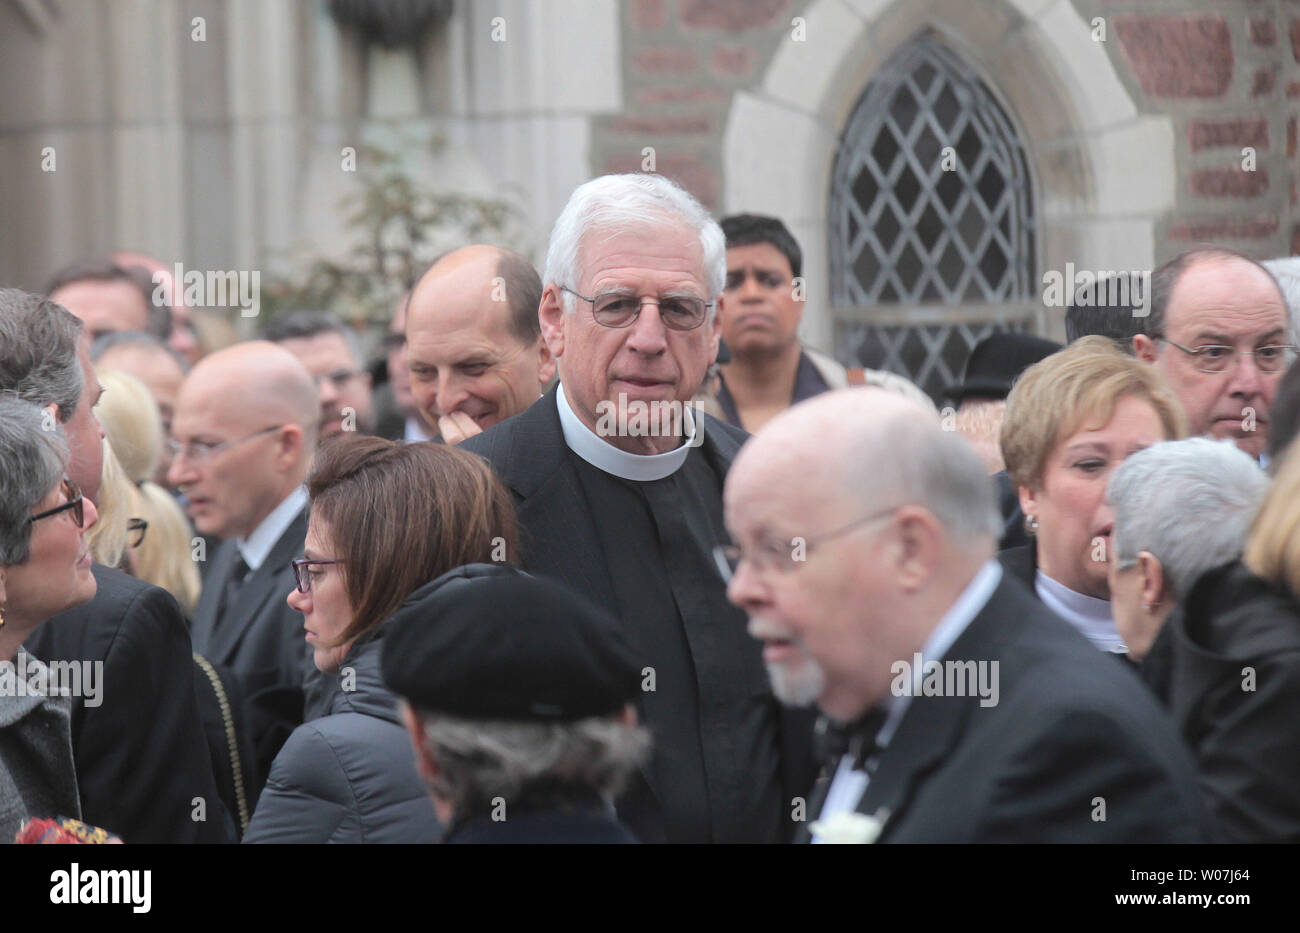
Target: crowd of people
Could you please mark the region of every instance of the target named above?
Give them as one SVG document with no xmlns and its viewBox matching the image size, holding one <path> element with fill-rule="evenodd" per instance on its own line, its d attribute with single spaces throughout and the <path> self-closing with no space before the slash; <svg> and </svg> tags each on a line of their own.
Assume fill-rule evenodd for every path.
<svg viewBox="0 0 1300 933">
<path fill-rule="evenodd" d="M 801 248 L 780 219 L 747 213 L 715 220 L 688 192 L 658 174 L 604 175 L 576 188 L 554 224 L 542 269 L 497 246 L 470 244 L 439 257 L 395 305 L 379 361 L 365 360 L 353 328 L 316 308 L 280 312 L 251 340 L 214 345 L 184 306 L 155 301 L 164 263 L 128 252 L 58 271 L 41 294 L 0 288 L 0 840 L 12 841 L 32 819 L 76 819 L 128 842 L 1137 842 L 1300 841 L 1300 457 L 1288 452 L 1300 425 L 1300 382 L 1288 272 L 1210 245 L 1181 254 L 1152 273 L 1148 306 L 1077 301 L 1067 315 L 1068 344 L 1002 331 L 974 346 L 960 382 L 936 400 L 897 374 L 844 366 L 798 339 L 804 291 Z"/>
</svg>

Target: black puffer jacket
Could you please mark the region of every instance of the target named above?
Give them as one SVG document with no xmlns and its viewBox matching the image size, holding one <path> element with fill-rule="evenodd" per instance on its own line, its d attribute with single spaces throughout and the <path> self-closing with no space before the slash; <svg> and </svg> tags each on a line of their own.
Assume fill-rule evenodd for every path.
<svg viewBox="0 0 1300 933">
<path fill-rule="evenodd" d="M 1216 819 L 1219 839 L 1226 842 L 1300 842 L 1300 600 L 1260 579 L 1237 561 L 1208 572 L 1197 580 L 1181 606 L 1170 616 L 1142 665 L 1142 675 L 1164 701 L 1195 757 L 1207 803 Z"/>
<path fill-rule="evenodd" d="M 353 646 L 329 685 L 328 714 L 297 727 L 277 756 L 243 842 L 251 843 L 433 843 L 442 831 L 417 770 L 408 735 L 398 716 L 395 699 L 382 683 L 379 664 L 383 625 L 370 638 Z"/>
</svg>

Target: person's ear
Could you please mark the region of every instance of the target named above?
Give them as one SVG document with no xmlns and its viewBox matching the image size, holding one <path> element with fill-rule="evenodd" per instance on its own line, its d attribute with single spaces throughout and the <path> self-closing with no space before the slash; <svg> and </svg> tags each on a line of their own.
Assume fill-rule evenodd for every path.
<svg viewBox="0 0 1300 933">
<path fill-rule="evenodd" d="M 1142 582 L 1141 596 L 1143 606 L 1151 610 L 1165 607 L 1172 608 L 1177 601 L 1175 597 L 1167 575 L 1160 560 L 1152 553 L 1144 550 L 1139 553 L 1137 560 Z"/>
<path fill-rule="evenodd" d="M 292 469 L 297 466 L 302 457 L 305 444 L 305 435 L 301 426 L 293 423 L 286 423 L 278 436 L 278 451 L 275 459 L 280 468 L 286 470 Z"/>
<path fill-rule="evenodd" d="M 1132 346 L 1135 356 L 1142 361 L 1149 363 L 1153 363 L 1157 361 L 1156 343 L 1151 337 L 1145 334 L 1137 334 L 1132 339 Z"/>
<path fill-rule="evenodd" d="M 1038 509 L 1038 496 L 1037 491 L 1027 486 L 1018 486 L 1018 497 L 1022 513 L 1028 518 L 1032 517 L 1036 518 Z"/>
<path fill-rule="evenodd" d="M 564 328 L 566 313 L 563 302 L 563 296 L 557 284 L 549 283 L 544 290 L 538 311 L 539 323 L 541 327 L 543 341 L 551 357 L 558 363 L 564 352 L 565 334 Z"/>
<path fill-rule="evenodd" d="M 545 340 L 538 338 L 536 352 L 538 356 L 538 379 L 540 387 L 544 390 L 554 377 L 556 368 L 556 362 L 549 349 Z"/>
<path fill-rule="evenodd" d="M 899 509 L 894 517 L 897 529 L 897 548 L 894 561 L 893 574 L 899 585 L 907 592 L 917 592 L 930 583 L 939 560 L 943 534 L 933 515 L 925 508 L 915 505 L 908 505 Z"/>
<path fill-rule="evenodd" d="M 720 295 L 717 300 L 718 303 L 714 310 L 711 321 L 706 326 L 710 331 L 710 347 L 708 357 L 708 362 L 710 366 L 717 360 L 721 336 L 721 328 L 722 298 Z"/>
</svg>

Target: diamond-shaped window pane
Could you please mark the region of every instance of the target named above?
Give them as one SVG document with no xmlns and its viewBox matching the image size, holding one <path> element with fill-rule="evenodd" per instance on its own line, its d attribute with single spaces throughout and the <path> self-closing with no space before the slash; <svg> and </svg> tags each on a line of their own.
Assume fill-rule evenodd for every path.
<svg viewBox="0 0 1300 933">
<path fill-rule="evenodd" d="M 1032 203 L 1025 157 L 1014 127 L 976 74 L 958 57 L 927 34 L 903 50 L 870 85 L 850 119 L 836 160 L 832 190 L 832 266 L 842 278 L 832 280 L 832 294 L 837 303 L 853 303 L 850 281 L 856 280 L 875 301 L 895 300 L 903 304 L 932 301 L 936 280 L 945 283 L 945 303 L 1021 301 L 1031 298 L 1034 276 Z M 876 257 L 901 257 L 905 240 L 917 247 L 883 274 L 891 280 L 890 288 L 871 289 L 859 273 L 859 253 L 873 243 Z M 954 147 L 956 159 L 944 160 L 944 149 Z M 938 248 L 945 240 L 955 241 L 957 250 Z M 966 283 L 959 295 L 955 283 Z"/>
<path fill-rule="evenodd" d="M 1027 161 L 1015 126 L 975 71 L 928 32 L 896 54 L 867 88 L 846 125 L 834 166 L 830 202 L 831 299 L 838 307 L 852 306 L 1023 303 L 1033 300 L 1035 273 L 1035 219 Z M 871 336 L 854 331 L 853 350 L 841 349 L 842 358 L 892 370 L 920 381 L 932 393 L 941 388 L 936 380 L 955 380 L 970 345 L 994 327 L 991 322 L 878 328 L 855 319 L 855 327 L 870 327 Z M 946 147 L 952 147 L 954 159 L 945 160 Z"/>
</svg>

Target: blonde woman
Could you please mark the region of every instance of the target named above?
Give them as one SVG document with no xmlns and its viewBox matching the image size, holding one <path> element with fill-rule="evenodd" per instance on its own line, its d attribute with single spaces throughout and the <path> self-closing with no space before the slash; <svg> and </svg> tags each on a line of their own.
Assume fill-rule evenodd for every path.
<svg viewBox="0 0 1300 933">
<path fill-rule="evenodd" d="M 1102 650 L 1124 655 L 1127 649 L 1113 622 L 1107 568 L 1113 514 L 1104 496 L 1112 472 L 1131 454 L 1162 441 L 1180 439 L 1187 430 L 1182 407 L 1154 368 L 1126 355 L 1105 337 L 1085 337 L 1028 368 L 1009 394 L 1000 437 L 1003 457 L 1034 543 L 1006 550 L 998 556 L 1006 569 L 1025 583 L 1042 601 Z"/>
<path fill-rule="evenodd" d="M 124 372 L 105 368 L 97 374 L 105 390 L 96 411 L 114 453 L 113 464 L 120 464 L 121 484 L 110 480 L 110 456 L 105 457 L 103 498 L 126 502 L 120 523 L 124 542 L 130 546 L 126 559 L 129 572 L 172 593 L 188 616 L 192 615 L 198 599 L 201 577 L 191 554 L 192 528 L 180 507 L 168 493 L 152 481 L 162 454 L 163 436 L 157 404 L 143 382 Z M 101 526 L 113 518 L 101 516 Z"/>
</svg>

